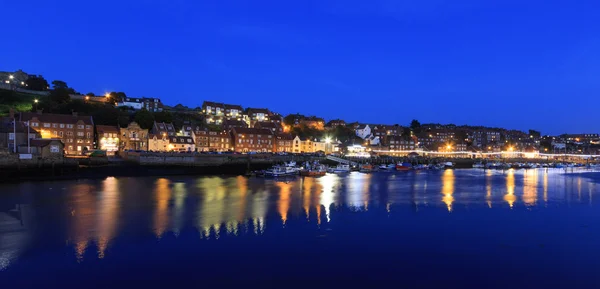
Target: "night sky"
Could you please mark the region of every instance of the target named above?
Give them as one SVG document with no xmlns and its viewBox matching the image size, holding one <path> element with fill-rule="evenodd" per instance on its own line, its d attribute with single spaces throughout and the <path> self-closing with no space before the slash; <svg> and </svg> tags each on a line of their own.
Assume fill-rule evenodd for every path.
<svg viewBox="0 0 600 289">
<path fill-rule="evenodd" d="M 0 70 L 13 71 L 20 69 L 33 74 L 43 74 L 48 80 L 61 79 L 82 93 L 92 92 L 123 91 L 134 97 L 159 97 L 168 105 L 182 104 L 194 107 L 208 100 L 258 107 L 267 107 L 282 114 L 299 113 L 363 122 L 407 125 L 413 117 L 426 122 L 484 125 L 526 130 L 532 127 L 552 134 L 567 132 L 600 132 L 600 1 L 507 0 L 503 1 L 382 0 L 226 1 L 191 0 L 149 1 L 84 1 L 8 0 L 1 3 L 3 30 L 0 43 Z"/>
</svg>

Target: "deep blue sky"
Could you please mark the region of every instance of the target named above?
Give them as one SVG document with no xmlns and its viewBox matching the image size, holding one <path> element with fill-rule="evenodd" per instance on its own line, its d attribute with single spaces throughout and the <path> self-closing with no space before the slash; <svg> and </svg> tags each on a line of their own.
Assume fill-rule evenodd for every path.
<svg viewBox="0 0 600 289">
<path fill-rule="evenodd" d="M 60 79 L 82 92 L 124 91 L 130 96 L 160 97 L 166 104 L 196 106 L 207 100 L 268 108 L 284 114 L 297 112 L 352 121 L 408 124 L 413 117 L 423 122 L 488 125 L 519 129 L 537 128 L 546 133 L 600 131 L 600 0 L 559 1 L 545 0 L 466 1 L 418 0 L 394 1 L 390 0 L 218 1 L 62 1 L 2 1 L 3 21 L 0 70 L 11 71 L 22 69 L 29 73 L 42 74 L 49 80 Z"/>
</svg>

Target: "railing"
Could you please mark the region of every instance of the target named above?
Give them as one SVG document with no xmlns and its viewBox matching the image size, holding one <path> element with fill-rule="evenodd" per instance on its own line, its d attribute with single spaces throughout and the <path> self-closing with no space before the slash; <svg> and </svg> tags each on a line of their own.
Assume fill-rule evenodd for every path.
<svg viewBox="0 0 600 289">
<path fill-rule="evenodd" d="M 356 165 L 357 163 L 344 159 L 336 157 L 329 155 L 325 158 L 339 163 L 351 165 Z"/>
</svg>

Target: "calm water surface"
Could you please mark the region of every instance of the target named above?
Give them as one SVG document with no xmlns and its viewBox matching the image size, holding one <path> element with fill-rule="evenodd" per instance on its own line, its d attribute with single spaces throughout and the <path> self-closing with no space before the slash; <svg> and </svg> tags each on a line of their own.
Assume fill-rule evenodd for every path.
<svg viewBox="0 0 600 289">
<path fill-rule="evenodd" d="M 448 288 L 600 288 L 600 195 L 600 185 L 592 179 L 600 177 L 595 173 L 566 175 L 558 170 L 537 170 L 500 172 L 471 170 L 447 170 L 442 172 L 350 174 L 345 176 L 329 175 L 319 178 L 300 178 L 284 181 L 239 177 L 108 178 L 103 180 L 28 183 L 0 185 L 0 287 L 7 288 L 164 288 L 213 286 L 218 288 L 238 286 L 333 288 L 341 287 Z"/>
</svg>

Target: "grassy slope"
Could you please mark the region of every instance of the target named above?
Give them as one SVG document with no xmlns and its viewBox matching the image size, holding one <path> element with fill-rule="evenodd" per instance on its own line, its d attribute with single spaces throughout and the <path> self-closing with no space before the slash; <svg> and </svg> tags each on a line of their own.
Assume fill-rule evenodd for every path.
<svg viewBox="0 0 600 289">
<path fill-rule="evenodd" d="M 10 91 L 0 89 L 0 116 L 4 116 L 8 115 L 10 108 L 14 108 L 16 111 L 31 111 L 35 99 L 39 99 L 43 96 L 18 92 L 13 92 L 15 97 L 8 97 L 6 96 L 12 92 Z"/>
</svg>

